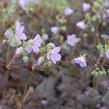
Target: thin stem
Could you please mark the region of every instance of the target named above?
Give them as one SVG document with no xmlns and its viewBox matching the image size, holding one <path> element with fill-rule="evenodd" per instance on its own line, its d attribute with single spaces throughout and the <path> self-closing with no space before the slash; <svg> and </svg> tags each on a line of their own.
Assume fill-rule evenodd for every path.
<svg viewBox="0 0 109 109">
<path fill-rule="evenodd" d="M 27 92 L 22 101 L 22 104 L 25 102 L 28 97 L 33 91 L 33 87 L 29 87 L 28 91 Z"/>
<path fill-rule="evenodd" d="M 96 69 L 97 68 L 100 61 L 101 60 L 101 56 L 100 55 L 95 65 Z"/>
<path fill-rule="evenodd" d="M 16 57 L 15 53 L 14 55 L 9 63 L 9 65 L 8 63 L 6 67 L 8 68 L 6 69 L 10 69 L 12 65 L 13 64 Z"/>
<path fill-rule="evenodd" d="M 106 45 L 105 47 L 106 42 L 106 38 L 104 41 L 105 41 L 104 44 L 104 52 L 103 50 L 104 53 L 102 65 L 103 68 L 104 65 L 106 60 L 105 57 Z"/>
<path fill-rule="evenodd" d="M 7 49 L 6 58 L 6 62 L 8 62 L 9 56 L 9 52 L 8 52 L 10 47 L 9 46 L 8 44 Z"/>
<path fill-rule="evenodd" d="M 95 88 L 97 89 L 98 88 L 99 78 L 98 76 Z"/>
<path fill-rule="evenodd" d="M 7 20 L 9 23 L 9 16 L 7 7 L 5 7 L 6 14 L 8 19 Z"/>
<path fill-rule="evenodd" d="M 90 64 L 94 65 L 94 60 L 91 60 L 94 58 L 91 58 L 88 54 L 87 56 L 90 60 Z"/>
<path fill-rule="evenodd" d="M 98 33 L 96 33 L 96 37 L 98 42 L 99 45 L 100 43 L 100 39 L 99 41 Z"/>
<path fill-rule="evenodd" d="M 103 58 L 102 67 L 103 67 L 105 63 L 106 59 L 105 61 L 105 57 Z"/>
</svg>

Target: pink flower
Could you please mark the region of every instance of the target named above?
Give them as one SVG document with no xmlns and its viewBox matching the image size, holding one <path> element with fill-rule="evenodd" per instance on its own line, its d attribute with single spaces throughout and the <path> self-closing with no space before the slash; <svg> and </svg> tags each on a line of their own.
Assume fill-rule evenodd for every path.
<svg viewBox="0 0 109 109">
<path fill-rule="evenodd" d="M 83 30 L 85 30 L 87 27 L 87 23 L 86 25 L 84 21 L 79 21 L 76 25 L 77 27 Z"/>
<path fill-rule="evenodd" d="M 49 60 L 54 64 L 58 63 L 57 62 L 61 60 L 61 55 L 59 53 L 61 49 L 59 48 L 61 47 L 54 47 L 51 51 L 47 53 L 47 59 Z"/>
<path fill-rule="evenodd" d="M 27 38 L 24 32 L 24 27 L 22 26 L 21 25 L 19 21 L 16 21 L 15 24 L 15 32 L 11 29 L 9 29 L 5 32 L 6 38 L 8 41 L 10 46 L 14 47 L 18 46 L 22 44 L 22 41 L 26 40 Z"/>
<path fill-rule="evenodd" d="M 73 14 L 74 12 L 74 10 L 69 7 L 67 7 L 64 11 L 64 15 L 67 16 L 69 16 Z"/>
<path fill-rule="evenodd" d="M 25 34 L 24 33 L 24 26 L 21 26 L 20 22 L 18 21 L 17 20 L 15 24 L 16 26 L 15 33 L 18 37 L 19 40 L 26 40 L 27 38 Z"/>
<path fill-rule="evenodd" d="M 34 39 L 29 39 L 31 40 L 27 41 L 27 43 L 25 47 L 25 50 L 29 53 L 33 51 L 35 53 L 39 53 L 40 52 L 40 48 L 43 41 L 40 36 L 41 35 L 37 34 Z"/>
<path fill-rule="evenodd" d="M 19 0 L 19 4 L 22 9 L 26 11 L 27 10 L 28 10 L 29 3 L 30 4 L 32 4 L 30 3 L 35 4 L 39 3 L 39 0 Z"/>
<path fill-rule="evenodd" d="M 47 105 L 48 104 L 48 100 L 44 99 L 46 100 L 41 100 L 41 102 L 43 105 Z"/>
<path fill-rule="evenodd" d="M 70 35 L 68 35 L 67 38 L 67 43 L 71 46 L 75 46 L 75 44 L 77 44 L 80 40 L 80 38 L 76 38 L 76 35 L 74 34 Z"/>
<path fill-rule="evenodd" d="M 52 27 L 51 28 L 51 32 L 56 35 L 57 34 L 59 33 L 59 28 L 56 26 Z"/>
<path fill-rule="evenodd" d="M 85 12 L 87 11 L 91 8 L 90 4 L 84 2 L 82 5 L 82 9 L 84 13 Z"/>
<path fill-rule="evenodd" d="M 82 57 L 78 57 L 74 59 L 74 61 L 77 65 L 78 63 L 80 67 L 86 67 L 87 65 L 86 60 L 84 56 L 80 56 Z"/>
</svg>

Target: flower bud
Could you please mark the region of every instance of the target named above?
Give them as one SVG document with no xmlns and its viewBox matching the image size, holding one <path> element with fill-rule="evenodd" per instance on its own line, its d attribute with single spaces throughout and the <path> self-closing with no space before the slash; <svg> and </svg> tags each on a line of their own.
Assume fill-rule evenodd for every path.
<svg viewBox="0 0 109 109">
<path fill-rule="evenodd" d="M 37 62 L 38 65 L 41 65 L 44 61 L 44 57 L 42 56 L 40 57 L 39 58 Z"/>
<path fill-rule="evenodd" d="M 25 63 L 29 62 L 29 57 L 27 56 L 23 56 L 23 60 Z"/>
</svg>

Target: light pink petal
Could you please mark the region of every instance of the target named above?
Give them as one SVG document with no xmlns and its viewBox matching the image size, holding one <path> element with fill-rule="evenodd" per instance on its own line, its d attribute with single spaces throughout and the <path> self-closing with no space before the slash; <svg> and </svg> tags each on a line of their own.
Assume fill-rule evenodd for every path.
<svg viewBox="0 0 109 109">
<path fill-rule="evenodd" d="M 40 47 L 43 40 L 41 38 L 39 34 L 37 34 L 33 40 L 34 40 L 34 42 L 35 46 Z"/>
<path fill-rule="evenodd" d="M 74 10 L 69 7 L 67 7 L 64 11 L 65 16 L 69 16 L 74 13 Z"/>
<path fill-rule="evenodd" d="M 39 53 L 40 51 L 41 50 L 37 47 L 33 47 L 33 52 L 35 53 Z"/>
<path fill-rule="evenodd" d="M 88 11 L 91 7 L 90 4 L 86 3 L 83 3 L 82 6 L 83 13 L 84 12 Z"/>
<path fill-rule="evenodd" d="M 87 27 L 87 23 L 86 25 L 84 21 L 80 21 L 78 22 L 77 22 L 76 26 L 81 29 L 85 30 Z"/>
<path fill-rule="evenodd" d="M 24 27 L 20 26 L 22 27 L 17 27 L 16 30 L 16 34 L 18 34 L 18 35 L 23 33 L 24 29 Z"/>
<path fill-rule="evenodd" d="M 19 0 L 19 4 L 22 9 L 26 11 L 27 10 L 27 6 L 29 2 L 27 1 L 29 0 Z"/>
<path fill-rule="evenodd" d="M 73 35 L 68 35 L 67 38 L 67 43 L 72 46 L 76 46 L 74 45 L 77 44 L 80 40 L 80 38 L 77 38 L 75 34 L 71 34 Z"/>
<path fill-rule="evenodd" d="M 56 60 L 54 56 L 55 55 L 50 55 L 50 58 L 54 65 L 55 63 L 56 65 Z"/>
<path fill-rule="evenodd" d="M 16 34 L 21 34 L 22 32 L 23 27 L 22 29 L 21 26 L 21 25 L 19 21 L 16 21 L 15 26 L 16 24 L 16 32 L 15 30 Z"/>
<path fill-rule="evenodd" d="M 79 57 L 74 59 L 75 63 L 80 65 L 80 67 L 86 67 L 87 66 L 86 62 L 85 57 Z"/>
<path fill-rule="evenodd" d="M 61 55 L 59 54 L 54 54 L 55 59 L 56 61 L 60 61 L 61 59 Z"/>
<path fill-rule="evenodd" d="M 41 39 L 40 35 L 38 34 L 37 33 L 34 39 L 35 40 Z"/>
<path fill-rule="evenodd" d="M 82 67 L 86 67 L 87 66 L 86 62 L 84 63 L 80 63 L 81 68 Z"/>
<path fill-rule="evenodd" d="M 51 52 L 54 53 L 59 53 L 61 49 L 59 48 L 61 47 L 57 47 L 53 48 Z"/>
<path fill-rule="evenodd" d="M 27 36 L 23 33 L 21 34 L 19 34 L 19 39 L 22 40 L 26 40 L 27 38 Z"/>
<path fill-rule="evenodd" d="M 54 34 L 58 34 L 59 32 L 59 28 L 56 26 L 52 27 L 51 28 L 51 32 Z"/>
</svg>

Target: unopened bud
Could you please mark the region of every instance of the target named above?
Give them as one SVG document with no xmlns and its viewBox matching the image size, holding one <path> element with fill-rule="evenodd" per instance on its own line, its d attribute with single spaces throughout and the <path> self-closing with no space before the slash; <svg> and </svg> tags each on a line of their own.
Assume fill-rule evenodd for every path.
<svg viewBox="0 0 109 109">
<path fill-rule="evenodd" d="M 44 57 L 40 56 L 42 57 L 39 57 L 37 64 L 40 65 L 44 62 Z"/>
</svg>

